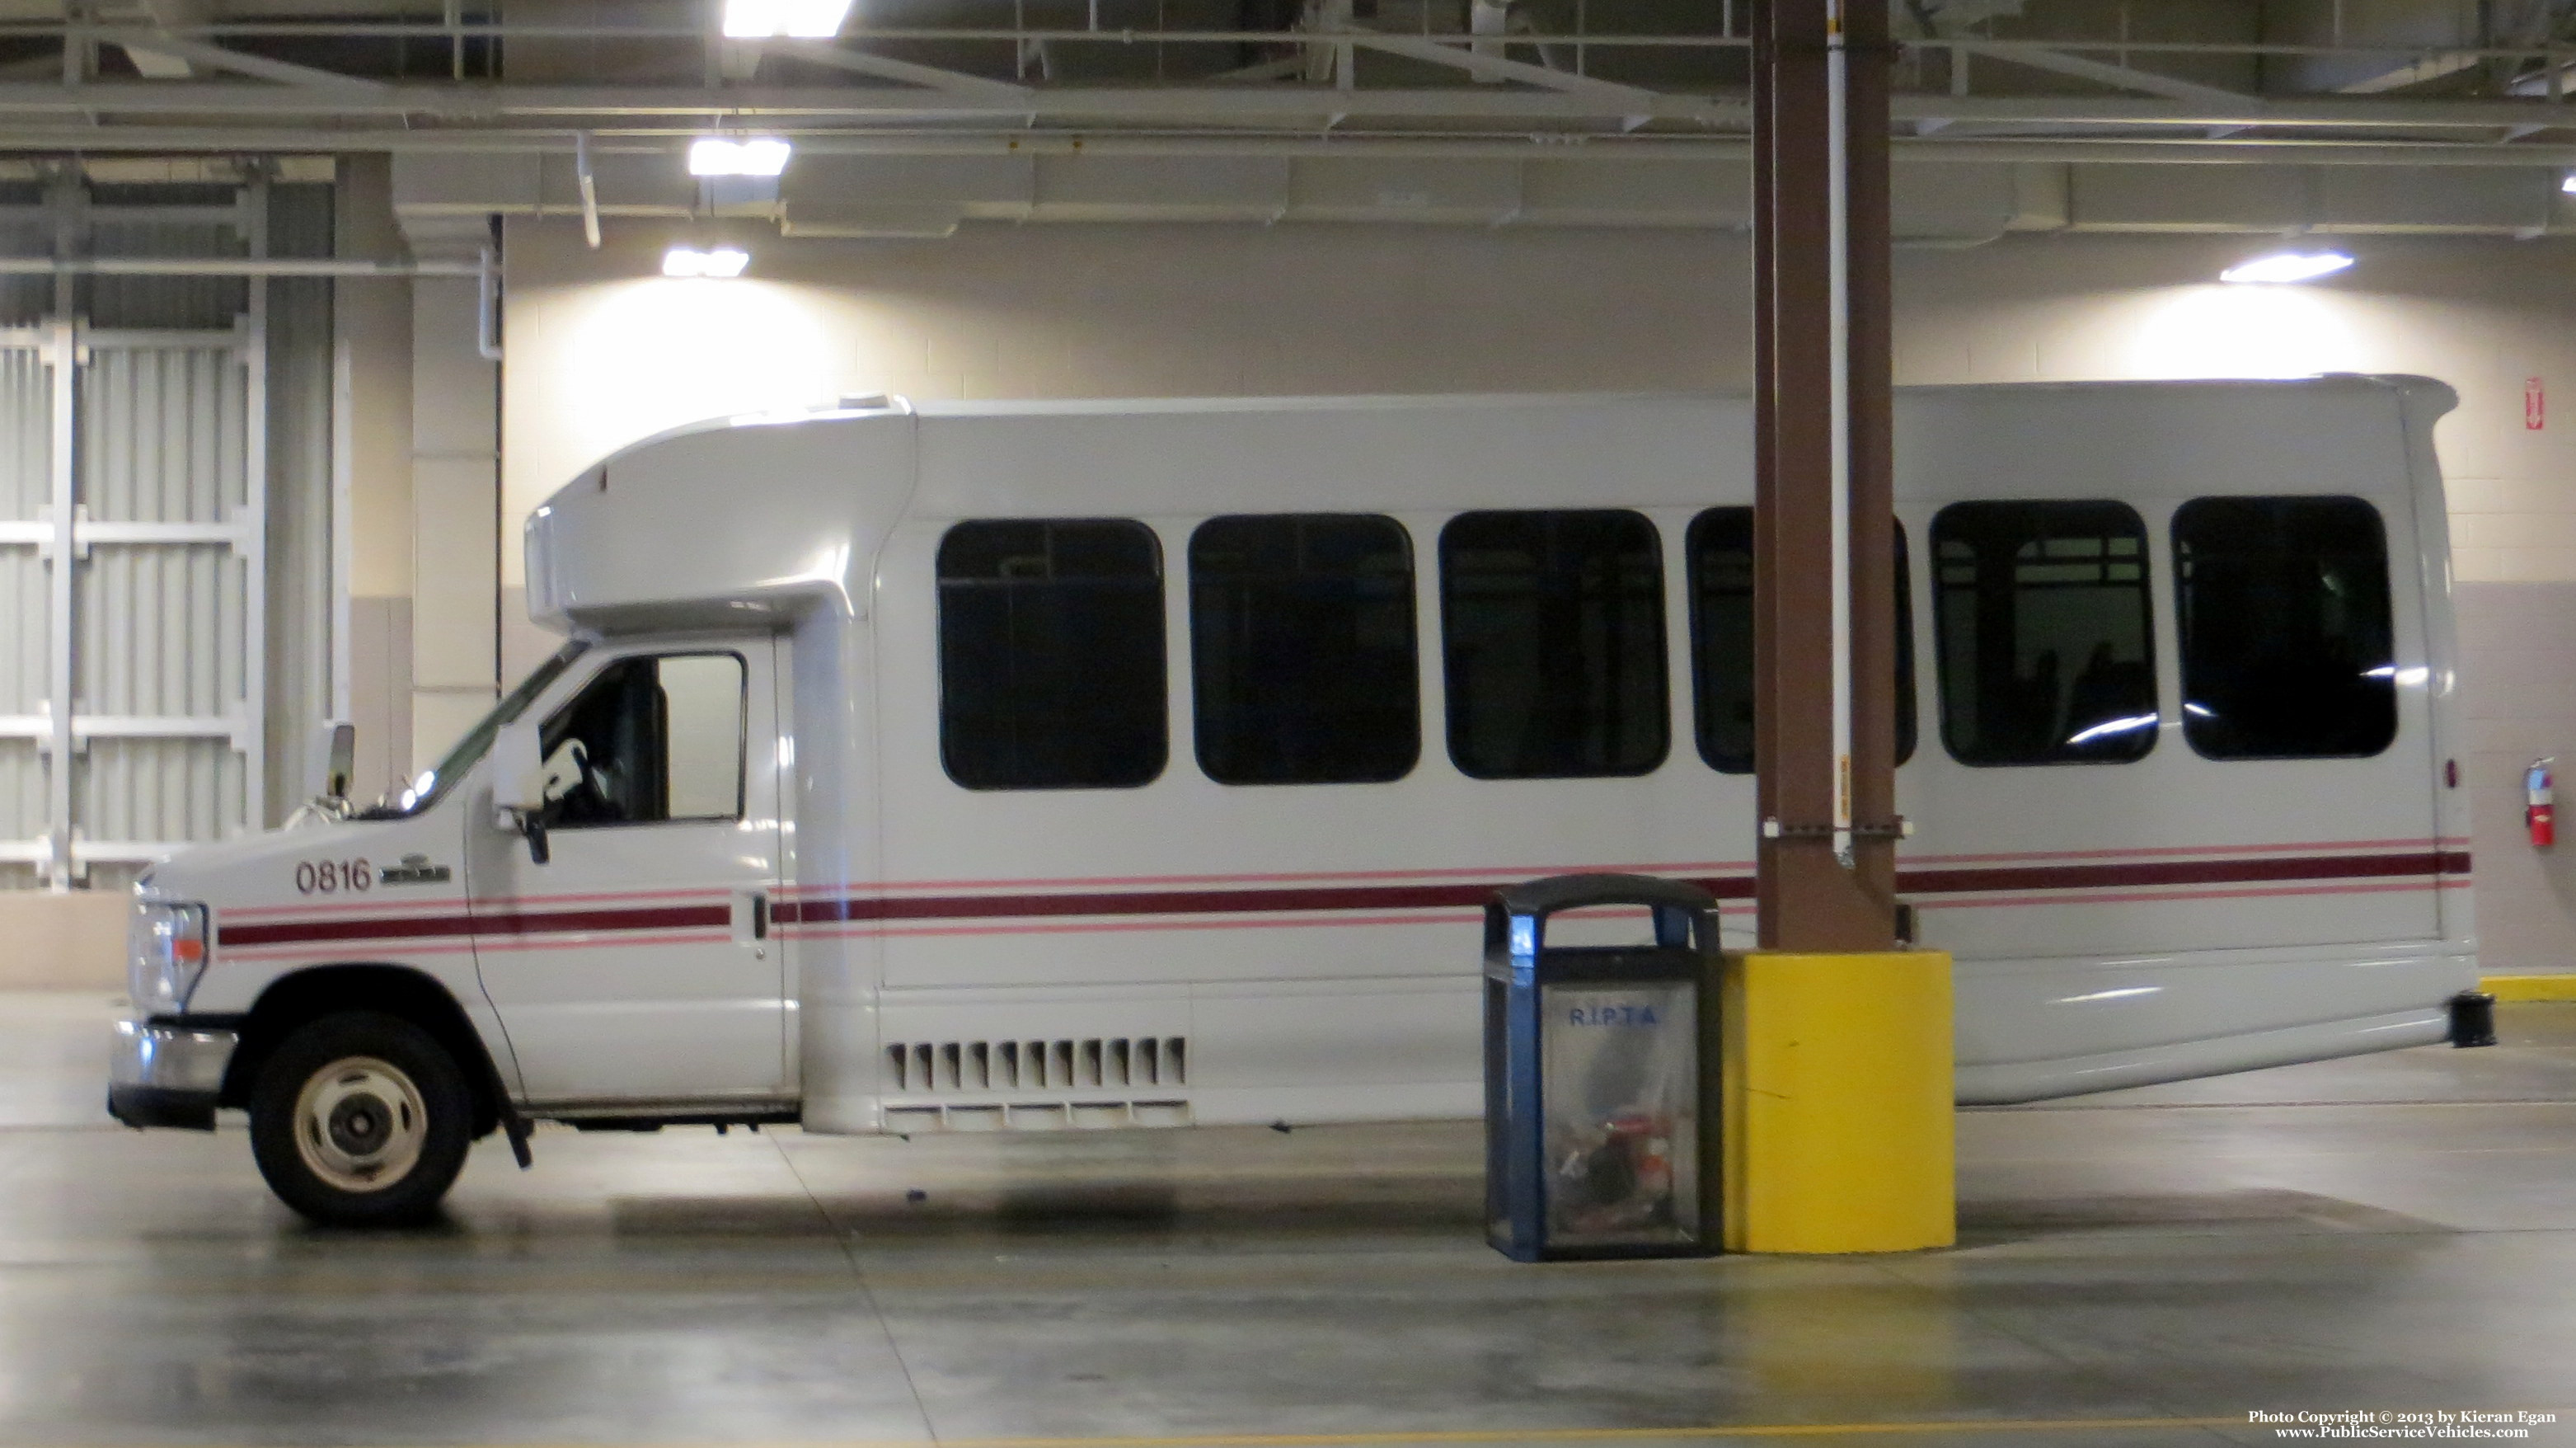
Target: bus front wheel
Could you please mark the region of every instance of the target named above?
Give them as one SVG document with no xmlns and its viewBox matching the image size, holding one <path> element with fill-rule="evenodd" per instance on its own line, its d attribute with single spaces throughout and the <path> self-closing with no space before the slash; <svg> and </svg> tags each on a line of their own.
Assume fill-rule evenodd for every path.
<svg viewBox="0 0 2576 1448">
<path fill-rule="evenodd" d="M 321 1017 L 292 1031 L 261 1066 L 249 1101 L 253 1153 L 263 1177 L 280 1200 L 317 1224 L 352 1227 L 409 1225 L 430 1219 L 462 1167 L 471 1138 L 472 1094 L 453 1056 L 428 1033 L 405 1019 L 377 1012 L 349 1011 Z"/>
</svg>

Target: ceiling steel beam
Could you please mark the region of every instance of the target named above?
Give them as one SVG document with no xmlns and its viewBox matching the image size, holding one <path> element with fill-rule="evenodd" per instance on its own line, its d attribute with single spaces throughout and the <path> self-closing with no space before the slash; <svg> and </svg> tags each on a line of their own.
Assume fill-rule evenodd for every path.
<svg viewBox="0 0 2576 1448">
<path fill-rule="evenodd" d="M 2521 44 L 2429 44 L 2413 40 L 2320 42 L 2066 38 L 2007 39 L 1961 34 L 1902 37 L 1893 42 L 1900 51 L 1942 52 L 2010 59 L 2027 52 L 2055 58 L 2095 53 L 2120 57 L 2163 56 L 2395 61 L 2399 68 L 2379 84 L 2405 84 L 2455 72 L 2487 59 L 2576 66 L 2576 47 L 2540 40 Z M 155 45 L 175 36 L 217 43 L 229 38 L 293 38 L 377 41 L 413 39 L 618 41 L 706 39 L 704 24 L 483 21 L 238 18 L 185 24 L 167 16 L 147 31 Z M 842 42 L 998 43 L 1035 42 L 1132 46 L 1159 44 L 1296 45 L 1359 44 L 1390 32 L 1351 27 L 1308 30 L 1206 28 L 1104 29 L 1097 26 L 913 26 L 869 24 L 863 18 L 842 29 Z M 1588 49 L 1743 50 L 1751 44 L 1746 37 L 1707 32 L 1653 33 L 1594 32 L 1580 28 L 1515 36 L 1512 43 L 1580 45 Z M 0 39 L 63 41 L 103 38 L 103 31 L 57 18 L 0 21 Z M 1419 30 L 1401 34 L 1434 43 L 1492 41 L 1473 31 Z"/>
<path fill-rule="evenodd" d="M 2474 68 L 2488 58 L 2472 54 L 2453 53 L 2416 58 L 2369 78 L 2337 87 L 2342 93 L 2360 95 L 2383 94 L 2445 78 Z"/>
<path fill-rule="evenodd" d="M 2280 139 L 2054 139 L 2020 136 L 1983 140 L 1945 136 L 1921 139 L 1897 138 L 1894 153 L 1904 160 L 1934 162 L 2019 162 L 2065 164 L 2318 165 L 2338 166 L 2567 169 L 2576 166 L 2576 143 L 2498 146 L 2469 140 L 2425 143 Z"/>
<path fill-rule="evenodd" d="M 198 66 L 295 87 L 334 90 L 384 91 L 391 87 L 384 81 L 285 62 L 249 54 L 157 30 L 102 29 L 90 33 L 92 40 L 173 58 Z"/>
<path fill-rule="evenodd" d="M 1180 157 L 1303 156 L 1611 162 L 1744 159 L 1749 144 L 1741 134 L 1639 135 L 1610 131 L 1539 139 L 1526 136 L 1337 131 L 1331 135 L 1225 130 L 1138 132 L 1033 131 L 1023 128 L 964 131 L 876 130 L 814 131 L 783 127 L 803 154 L 954 156 L 1084 154 Z M 1929 137 L 1896 136 L 1893 153 L 1905 163 L 2169 164 L 2576 169 L 2576 143 L 2525 143 L 2500 147 L 2484 136 L 2449 142 L 2129 138 L 1963 137 L 1947 132 Z M 282 154 L 378 151 L 412 154 L 575 155 L 575 133 L 558 129 L 461 129 L 443 130 L 137 126 L 88 128 L 12 128 L 0 141 L 0 155 L 161 154 L 211 151 Z M 650 153 L 678 158 L 695 127 L 608 129 L 591 132 L 594 155 Z"/>
<path fill-rule="evenodd" d="M 393 117 L 461 124 L 548 118 L 570 127 L 609 117 L 664 116 L 716 120 L 995 118 L 1166 120 L 1185 117 L 1318 124 L 1335 116 L 1383 116 L 1473 120 L 1576 121 L 1623 117 L 1641 110 L 1659 120 L 1741 126 L 1748 112 L 1742 99 L 1647 92 L 1538 90 L 1501 87 L 1343 90 L 1302 86 L 1035 87 L 1003 96 L 981 96 L 911 87 L 731 88 L 399 84 L 327 99 L 281 87 L 195 83 L 124 82 L 71 85 L 0 83 L 0 116 Z M 2488 117 L 2489 130 L 2519 117 Z"/>
<path fill-rule="evenodd" d="M 2327 129 L 2366 128 L 2399 131 L 2427 129 L 2493 130 L 2528 124 L 2544 128 L 2576 127 L 2576 108 L 2540 100 L 2518 99 L 2419 101 L 2328 98 L 2240 98 L 2228 103 L 2160 98 L 2013 96 L 1956 97 L 1912 93 L 1895 96 L 1891 109 L 1900 124 L 1928 120 L 2046 125 L 2147 126 L 2203 130 L 2214 127 Z"/>
<path fill-rule="evenodd" d="M 193 73 L 191 63 L 172 49 L 137 44 L 130 41 L 123 46 L 127 57 L 141 75 L 157 79 L 184 79 Z M 145 0 L 142 8 L 154 31 L 166 34 L 173 25 L 202 24 L 213 18 L 208 0 Z"/>
<path fill-rule="evenodd" d="M 2400 38 L 2382 41 L 2304 42 L 2081 37 L 2005 38 L 1958 34 L 1896 37 L 1891 42 L 1898 50 L 1960 51 L 2001 56 L 2017 50 L 2280 58 L 2535 59 L 2551 54 L 2576 62 L 2576 44 L 2535 41 L 2517 44 L 2452 44 Z M 237 37 L 369 39 L 632 40 L 704 38 L 703 24 L 538 21 L 290 19 L 235 18 L 193 24 L 164 19 L 152 32 L 217 41 Z M 1470 30 L 1416 29 L 1394 32 L 1363 28 L 1269 29 L 1170 27 L 884 25 L 859 18 L 842 27 L 840 41 L 1008 42 L 1019 38 L 1126 44 L 1154 43 L 1286 44 L 1356 42 L 1381 33 L 1463 43 L 1496 38 Z M 1749 49 L 1749 38 L 1707 30 L 1674 32 L 1590 32 L 1580 29 L 1514 35 L 1512 44 L 1581 43 L 1596 47 Z M 0 38 L 52 39 L 87 27 L 56 19 L 0 21 Z"/>
<path fill-rule="evenodd" d="M 0 83 L 0 115 L 17 127 L 46 118 L 183 117 L 205 124 L 299 117 L 316 129 L 368 119 L 467 126 L 552 125 L 605 131 L 610 119 L 666 118 L 679 123 L 918 123 L 924 120 L 1160 124 L 1199 122 L 1320 126 L 1337 118 L 1383 117 L 1473 124 L 1623 121 L 1637 114 L 1668 123 L 1741 131 L 1749 124 L 1749 100 L 1740 94 L 1657 92 L 1602 82 L 1563 88 L 1479 86 L 1343 89 L 1303 85 L 994 86 L 989 95 L 904 85 L 832 87 L 657 87 L 405 82 L 339 89 L 242 83 L 117 81 L 79 84 Z M 2406 132 L 2576 128 L 2576 106 L 2521 98 L 2421 101 L 2345 98 L 2195 100 L 2149 97 L 1950 96 L 1910 94 L 1893 99 L 1894 119 L 1908 128 L 1921 121 L 2063 127 L 2321 129 Z"/>
<path fill-rule="evenodd" d="M 1033 93 L 1028 87 L 947 69 L 913 63 L 867 52 L 844 49 L 827 43 L 763 42 L 763 50 L 813 63 L 922 87 L 939 94 L 996 103 L 1024 103 Z"/>
<path fill-rule="evenodd" d="M 2093 81 L 2107 86 L 2206 105 L 2235 106 L 2258 103 L 2255 97 L 2128 66 L 2099 61 L 2061 51 L 2032 49 L 2015 49 L 1994 54 L 1996 58 L 2008 63 Z"/>
<path fill-rule="evenodd" d="M 1381 36 L 1354 42 L 1363 48 L 1465 71 L 1481 79 L 1517 81 L 1547 90 L 1592 97 L 1628 107 L 1631 113 L 1646 114 L 1661 97 L 1657 92 L 1542 66 L 1474 52 L 1424 38 L 1404 36 Z"/>
</svg>

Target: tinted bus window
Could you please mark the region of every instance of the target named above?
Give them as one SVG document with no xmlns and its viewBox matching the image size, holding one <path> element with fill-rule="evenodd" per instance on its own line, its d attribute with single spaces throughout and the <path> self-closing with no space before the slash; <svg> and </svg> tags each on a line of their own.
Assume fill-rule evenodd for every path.
<svg viewBox="0 0 2576 1448">
<path fill-rule="evenodd" d="M 1934 519 L 1936 629 L 1945 745 L 1958 760 L 1975 765 L 2123 762 L 2142 758 L 2156 743 L 2157 715 L 2151 643 L 2145 531 L 2136 511 L 2118 502 L 1977 502 L 1951 505 Z"/>
<path fill-rule="evenodd" d="M 1315 515 L 1214 518 L 1194 531 L 1189 546 L 1196 752 L 1204 773 L 1223 784 L 1266 784 L 1389 781 L 1408 773 L 1419 756 L 1420 728 L 1412 562 L 1407 534 L 1395 520 L 1377 516 Z"/>
<path fill-rule="evenodd" d="M 1710 509 L 1693 520 L 1686 543 L 1690 571 L 1697 733 L 1701 755 L 1715 770 L 1745 774 L 1754 770 L 1753 669 L 1753 568 L 1752 509 L 1739 507 Z M 1897 708 L 1897 759 L 1900 764 L 1912 757 L 1917 741 L 1914 650 L 1908 548 L 1901 523 L 1895 533 Z"/>
<path fill-rule="evenodd" d="M 2348 498 L 2205 498 L 2178 508 L 2173 523 L 2184 696 L 2183 733 L 2196 752 L 2217 759 L 2356 756 L 2379 753 L 2395 738 L 2397 719 L 2387 549 L 2382 520 L 2369 502 Z"/>
<path fill-rule="evenodd" d="M 1126 519 L 962 522 L 945 534 L 937 555 L 943 764 L 953 779 L 971 789 L 1008 789 L 1137 786 L 1157 777 L 1167 756 L 1165 641 L 1159 546 L 1150 529 Z"/>
<path fill-rule="evenodd" d="M 1669 735 L 1659 544 L 1653 524 L 1637 513 L 1613 510 L 1487 512 L 1462 514 L 1444 527 L 1440 542 L 1449 749 L 1460 771 L 1478 778 L 1572 777 L 1639 774 L 1655 769 L 1666 753 Z"/>
</svg>

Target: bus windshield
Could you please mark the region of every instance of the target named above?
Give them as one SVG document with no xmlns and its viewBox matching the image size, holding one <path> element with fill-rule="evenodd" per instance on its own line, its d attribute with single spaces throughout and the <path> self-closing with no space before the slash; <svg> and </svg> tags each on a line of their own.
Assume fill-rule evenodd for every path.
<svg viewBox="0 0 2576 1448">
<path fill-rule="evenodd" d="M 576 639 L 567 644 L 532 672 L 454 745 L 444 757 L 401 790 L 357 814 L 356 818 L 370 820 L 405 818 L 425 811 L 444 795 L 448 788 L 480 759 L 502 727 L 512 721 L 590 646 L 589 641 Z"/>
</svg>

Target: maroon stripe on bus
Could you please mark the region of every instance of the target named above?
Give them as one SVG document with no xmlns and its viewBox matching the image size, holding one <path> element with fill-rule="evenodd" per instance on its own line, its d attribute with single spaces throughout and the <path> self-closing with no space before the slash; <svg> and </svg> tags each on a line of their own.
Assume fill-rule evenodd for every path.
<svg viewBox="0 0 2576 1448">
<path fill-rule="evenodd" d="M 777 901 L 772 914 L 781 925 L 846 922 L 1479 908 L 1510 881 L 1498 882 L 889 897 L 858 894 Z M 2469 873 L 2471 857 L 2462 850 L 2388 854 L 1900 870 L 1899 889 L 1915 895 L 2369 879 Z M 219 945 L 235 948 L 331 941 L 421 939 L 478 933 L 519 936 L 579 932 L 605 933 L 727 927 L 733 918 L 729 904 L 630 906 L 472 916 L 462 910 L 442 915 L 238 925 L 220 928 Z M 1750 876 L 1693 879 L 1720 899 L 1751 899 L 1756 889 Z"/>
<path fill-rule="evenodd" d="M 365 920 L 330 920 L 220 926 L 217 933 L 219 948 L 381 938 L 402 939 L 470 935 L 476 927 L 461 905 L 453 915 L 394 917 Z"/>
<path fill-rule="evenodd" d="M 2027 890 L 2078 889 L 2376 878 L 2466 872 L 2466 856 L 2436 852 L 2352 856 L 2152 862 L 2082 865 L 1899 870 L 1899 890 L 1932 894 Z"/>
<path fill-rule="evenodd" d="M 573 932 L 613 932 L 730 926 L 732 916 L 729 904 L 697 906 L 652 906 L 475 915 L 460 911 L 443 915 L 245 925 L 220 928 L 218 946 L 243 947 L 341 940 L 433 938 L 472 934 L 519 935 Z"/>
<path fill-rule="evenodd" d="M 1479 908 L 1509 881 L 1423 885 L 1213 889 L 1055 894 L 947 896 L 889 898 L 854 896 L 781 903 L 776 916 L 785 922 L 1016 918 L 1058 916 L 1262 913 L 1402 909 Z M 1751 895 L 1750 879 L 1696 881 L 1723 895 Z"/>
<path fill-rule="evenodd" d="M 689 906 L 602 908 L 563 912 L 538 912 L 475 916 L 476 933 L 520 935 L 567 932 L 600 932 L 730 927 L 734 916 L 730 903 Z"/>
<path fill-rule="evenodd" d="M 782 923 L 1331 911 L 1482 907 L 1508 880 L 1488 883 L 1423 886 L 1369 886 L 888 898 L 860 895 L 781 902 L 775 914 Z M 2397 854 L 1901 871 L 1899 889 L 1929 894 L 2382 878 L 2467 873 L 2465 852 L 2427 852 Z M 1721 899 L 1750 899 L 1756 890 L 1750 876 L 1693 880 Z"/>
</svg>

